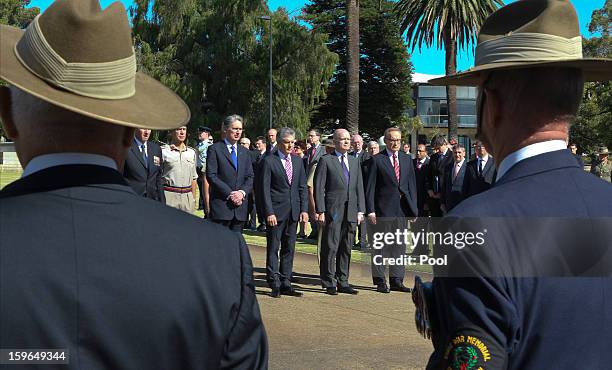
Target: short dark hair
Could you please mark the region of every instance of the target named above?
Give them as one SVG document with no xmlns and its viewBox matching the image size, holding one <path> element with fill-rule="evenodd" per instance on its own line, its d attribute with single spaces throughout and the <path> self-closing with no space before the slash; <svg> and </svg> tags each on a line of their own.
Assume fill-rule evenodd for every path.
<svg viewBox="0 0 612 370">
<path fill-rule="evenodd" d="M 260 140 L 264 142 L 266 141 L 265 137 L 263 136 L 257 136 L 255 140 L 255 142 L 260 141 Z"/>
<path fill-rule="evenodd" d="M 302 140 L 300 140 L 295 142 L 294 147 L 298 147 L 304 151 L 308 150 L 307 149 L 306 142 Z"/>
</svg>

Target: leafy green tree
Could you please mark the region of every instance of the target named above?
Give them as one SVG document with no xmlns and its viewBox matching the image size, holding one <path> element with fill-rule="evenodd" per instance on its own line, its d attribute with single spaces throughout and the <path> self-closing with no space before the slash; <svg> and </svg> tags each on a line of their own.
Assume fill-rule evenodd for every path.
<svg viewBox="0 0 612 370">
<path fill-rule="evenodd" d="M 359 103 L 359 131 L 370 137 L 380 137 L 386 128 L 396 125 L 412 104 L 410 83 L 412 68 L 409 55 L 400 33 L 398 22 L 393 12 L 393 2 L 388 0 L 360 0 L 359 5 L 360 26 Z M 314 0 L 304 8 L 302 19 L 310 24 L 314 29 L 329 35 L 328 45 L 329 49 L 339 55 L 339 61 L 329 87 L 327 97 L 313 115 L 312 120 L 313 126 L 328 129 L 339 127 L 348 128 L 347 122 L 341 120 L 347 112 L 347 66 L 348 54 L 347 49 L 346 0 Z M 336 126 L 336 120 L 341 121 Z"/>
<path fill-rule="evenodd" d="M 38 7 L 27 8 L 32 0 L 0 0 L 0 24 L 8 25 L 21 28 L 24 28 L 39 14 L 40 10 Z"/>
<path fill-rule="evenodd" d="M 261 135 L 268 126 L 268 24 L 258 18 L 269 12 L 264 2 L 256 0 L 137 0 L 131 10 L 134 28 L 135 42 L 140 68 L 160 80 L 180 95 L 191 108 L 193 118 L 189 128 L 193 133 L 196 127 L 205 123 L 214 129 L 220 127 L 220 122 L 225 115 L 236 113 L 245 117 L 247 136 Z M 284 8 L 272 13 L 273 37 L 274 125 L 278 127 L 287 125 L 295 128 L 300 133 L 304 133 L 310 124 L 310 113 L 324 96 L 327 82 L 330 78 L 337 57 L 325 48 L 325 36 L 301 26 L 289 18 Z"/>
<path fill-rule="evenodd" d="M 417 45 L 421 49 L 423 44 L 427 47 L 431 47 L 435 43 L 439 48 L 444 47 L 445 53 L 445 70 L 447 75 L 456 74 L 457 64 L 457 47 L 462 48 L 475 41 L 476 34 L 487 17 L 503 4 L 503 0 L 440 1 L 424 0 L 400 0 L 397 4 L 396 10 L 401 23 L 401 30 L 406 33 L 406 37 L 413 51 Z M 456 87 L 451 85 L 446 87 L 449 114 L 448 137 L 457 137 L 458 125 Z"/>
<path fill-rule="evenodd" d="M 581 106 L 576 120 L 570 131 L 570 140 L 576 143 L 581 151 L 592 154 L 602 145 L 612 149 L 612 84 L 608 81 L 585 84 L 585 90 Z M 612 27 L 610 16 L 612 12 L 612 0 L 606 0 L 603 7 L 593 12 L 589 30 L 593 34 L 598 35 L 588 39 L 583 39 L 583 55 L 591 57 L 612 58 L 612 40 L 610 34 Z"/>
</svg>

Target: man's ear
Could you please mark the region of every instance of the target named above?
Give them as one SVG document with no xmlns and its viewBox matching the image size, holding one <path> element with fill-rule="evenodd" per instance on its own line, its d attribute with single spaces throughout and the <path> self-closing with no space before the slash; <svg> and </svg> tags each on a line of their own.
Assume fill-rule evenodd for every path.
<svg viewBox="0 0 612 370">
<path fill-rule="evenodd" d="M 5 86 L 0 86 L 0 119 L 2 122 L 3 128 L 8 138 L 12 139 L 13 141 L 18 137 L 18 133 L 15 125 L 13 119 L 12 113 L 11 92 L 9 87 Z"/>
<path fill-rule="evenodd" d="M 128 148 L 131 146 L 134 136 L 135 129 L 130 127 L 125 127 L 122 139 L 122 143 L 124 147 Z"/>
<path fill-rule="evenodd" d="M 485 107 L 483 108 L 483 112 L 489 125 L 496 127 L 501 124 L 501 120 L 503 113 L 503 103 L 497 91 L 485 88 L 486 100 Z"/>
</svg>

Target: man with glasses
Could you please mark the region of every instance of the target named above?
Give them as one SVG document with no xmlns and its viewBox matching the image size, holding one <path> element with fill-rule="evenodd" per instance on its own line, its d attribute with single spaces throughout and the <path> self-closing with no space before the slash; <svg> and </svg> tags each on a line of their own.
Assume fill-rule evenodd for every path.
<svg viewBox="0 0 612 370">
<path fill-rule="evenodd" d="M 224 135 L 224 140 L 218 142 L 209 147 L 207 162 L 206 176 L 210 186 L 210 217 L 213 222 L 223 225 L 235 232 L 241 232 L 248 215 L 247 195 L 252 192 L 254 175 L 252 165 L 251 155 L 247 149 L 238 144 L 243 131 L 243 118 L 238 115 L 230 115 L 223 120 L 222 131 Z"/>
<path fill-rule="evenodd" d="M 366 198 L 366 208 L 369 222 L 368 229 L 374 231 L 371 226 L 376 225 L 380 220 L 380 225 L 376 226 L 376 231 L 389 232 L 402 231 L 408 227 L 408 218 L 412 218 L 418 215 L 415 174 L 411 158 L 401 151 L 401 130 L 397 128 L 390 128 L 385 131 L 384 140 L 387 149 L 372 157 L 365 186 Z M 395 258 L 401 258 L 406 252 L 406 245 L 401 243 L 393 243 L 382 248 L 374 249 L 372 253 L 372 268 L 373 284 L 377 286 L 377 291 L 383 293 L 389 293 L 389 291 L 410 292 L 410 289 L 403 285 L 405 270 L 404 265 L 389 265 L 390 290 L 387 286 L 385 276 L 385 266 L 379 263 L 381 260 L 380 256 Z"/>
</svg>

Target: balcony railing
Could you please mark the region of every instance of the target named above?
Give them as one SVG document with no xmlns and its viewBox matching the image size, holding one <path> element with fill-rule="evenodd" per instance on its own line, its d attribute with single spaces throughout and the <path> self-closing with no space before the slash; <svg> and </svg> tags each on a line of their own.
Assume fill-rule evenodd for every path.
<svg viewBox="0 0 612 370">
<path fill-rule="evenodd" d="M 448 127 L 448 115 L 419 115 L 419 117 L 423 123 L 425 127 Z M 458 115 L 458 126 L 461 128 L 476 128 L 476 115 Z"/>
</svg>

